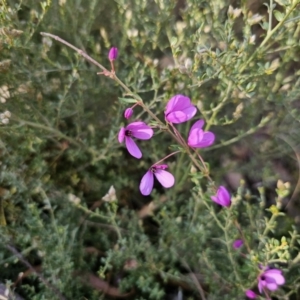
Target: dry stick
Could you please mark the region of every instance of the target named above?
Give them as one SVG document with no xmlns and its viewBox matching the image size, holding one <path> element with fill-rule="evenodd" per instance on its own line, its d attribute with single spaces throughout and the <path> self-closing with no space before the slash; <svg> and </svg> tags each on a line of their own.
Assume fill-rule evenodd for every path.
<svg viewBox="0 0 300 300">
<path fill-rule="evenodd" d="M 58 289 L 45 279 L 44 276 L 37 272 L 33 266 L 26 260 L 25 259 L 21 253 L 16 250 L 13 246 L 9 245 L 7 245 L 6 248 L 11 252 L 25 265 L 34 273 L 35 273 L 44 284 L 61 300 L 67 300 Z"/>
</svg>

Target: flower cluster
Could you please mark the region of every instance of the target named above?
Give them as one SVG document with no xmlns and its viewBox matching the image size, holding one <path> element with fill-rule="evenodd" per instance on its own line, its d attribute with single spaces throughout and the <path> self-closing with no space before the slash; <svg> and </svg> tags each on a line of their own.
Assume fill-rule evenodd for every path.
<svg viewBox="0 0 300 300">
<path fill-rule="evenodd" d="M 143 140 L 148 140 L 152 138 L 153 134 L 153 129 L 148 125 L 143 122 L 133 122 L 124 127 L 121 128 L 118 135 L 118 141 L 121 143 L 125 142 L 125 145 L 129 153 L 134 157 L 138 159 L 142 158 L 142 153 L 140 149 L 137 145 L 134 139 Z M 192 103 L 190 99 L 186 96 L 178 94 L 172 97 L 168 102 L 164 113 L 167 124 L 178 124 L 186 122 L 195 116 L 197 112 L 197 108 Z M 145 175 L 143 177 L 140 184 L 140 190 L 143 195 L 149 195 L 153 189 L 154 181 L 154 176 L 165 188 L 169 188 L 173 186 L 175 182 L 174 176 L 170 172 L 164 171 L 168 166 L 164 164 L 155 163 L 157 164 L 152 165 Z M 204 120 L 197 120 L 191 128 L 188 137 L 187 142 L 183 142 L 189 147 L 194 148 L 204 148 L 213 144 L 216 136 L 211 132 L 203 130 Z M 123 116 L 127 119 L 131 118 L 133 114 L 133 109 L 137 104 L 137 103 L 131 107 L 126 109 Z M 109 59 L 113 60 L 113 54 L 118 52 L 112 48 L 109 55 Z M 223 200 L 221 199 L 220 205 L 224 203 L 228 206 L 228 199 Z"/>
<path fill-rule="evenodd" d="M 189 147 L 193 149 L 198 148 L 205 148 L 211 146 L 215 140 L 215 136 L 213 132 L 203 130 L 203 128 L 205 121 L 201 119 L 195 122 L 190 129 L 188 136 L 187 141 L 184 140 L 173 124 L 178 124 L 186 122 L 193 118 L 197 112 L 196 106 L 192 104 L 190 98 L 181 94 L 171 97 L 167 104 L 164 113 L 167 128 L 173 130 L 174 136 L 178 141 L 180 145 L 188 151 Z M 130 123 L 126 126 L 121 128 L 118 135 L 119 144 L 124 142 L 129 153 L 134 157 L 138 159 L 142 159 L 142 152 L 134 140 L 147 140 L 151 139 L 154 133 L 152 128 L 144 122 L 138 121 Z M 165 170 L 169 167 L 165 164 L 160 164 L 161 162 L 175 153 L 172 153 L 156 163 L 152 165 L 143 177 L 140 183 L 140 191 L 145 196 L 150 195 L 154 185 L 154 177 L 160 182 L 163 187 L 168 188 L 172 187 L 175 182 L 174 176 L 169 172 Z M 212 201 L 222 206 L 227 207 L 231 205 L 231 196 L 225 187 L 221 186 L 216 191 L 216 195 L 211 196 Z M 112 74 L 114 71 L 114 62 L 118 55 L 118 50 L 116 47 L 112 47 L 109 52 L 108 57 L 110 61 L 112 69 Z M 124 118 L 128 120 L 133 116 L 134 111 L 134 107 L 142 103 L 137 102 L 131 107 L 127 108 L 124 112 Z"/>
</svg>

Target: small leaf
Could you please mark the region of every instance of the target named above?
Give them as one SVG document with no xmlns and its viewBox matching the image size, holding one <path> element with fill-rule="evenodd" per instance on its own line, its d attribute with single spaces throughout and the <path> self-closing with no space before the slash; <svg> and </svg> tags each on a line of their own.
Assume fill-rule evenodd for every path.
<svg viewBox="0 0 300 300">
<path fill-rule="evenodd" d="M 285 14 L 279 11 L 275 10 L 274 9 L 274 13 L 276 20 L 280 22 L 283 18 L 284 18 Z"/>
<path fill-rule="evenodd" d="M 292 1 L 288 0 L 275 0 L 275 3 L 276 1 L 279 5 L 283 6 L 287 6 L 291 4 L 290 2 Z"/>
<path fill-rule="evenodd" d="M 130 98 L 123 98 L 119 97 L 119 99 L 118 97 L 119 101 L 126 104 L 131 103 L 135 103 L 138 101 L 136 99 Z"/>
<path fill-rule="evenodd" d="M 171 46 L 175 46 L 177 44 L 178 40 L 176 37 L 172 37 L 170 41 Z"/>
</svg>

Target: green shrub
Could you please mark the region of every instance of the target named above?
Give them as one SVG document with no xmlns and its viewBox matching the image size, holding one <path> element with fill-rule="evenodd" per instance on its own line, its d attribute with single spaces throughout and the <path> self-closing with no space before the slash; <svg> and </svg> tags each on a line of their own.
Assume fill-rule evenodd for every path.
<svg viewBox="0 0 300 300">
<path fill-rule="evenodd" d="M 258 295 L 257 285 L 266 266 L 282 270 L 286 282 L 273 292 L 264 291 L 260 297 L 282 299 L 298 299 L 299 267 L 297 216 L 299 157 L 298 153 L 299 95 L 299 0 L 279 0 L 260 5 L 259 1 L 222 1 L 119 0 L 115 1 L 16 1 L 2 0 L 0 6 L 0 122 L 1 171 L 0 176 L 0 234 L 3 242 L 0 248 L 1 281 L 27 299 L 99 299 L 126 297 L 132 299 L 243 299 L 246 290 L 253 289 Z M 205 130 L 213 132 L 217 138 L 212 146 L 195 151 L 185 144 L 192 122 L 176 125 L 165 122 L 164 110 L 169 99 L 178 93 L 188 96 L 199 110 L 193 120 L 205 119 Z M 138 120 L 149 124 L 155 133 L 151 140 L 137 142 L 143 153 L 142 159 L 133 158 L 118 140 L 119 128 Z M 167 190 L 156 184 L 150 196 L 146 197 L 139 192 L 140 181 L 149 168 L 170 154 L 164 162 L 175 177 L 175 185 Z M 221 185 L 231 191 L 231 206 L 218 206 L 211 199 Z M 104 72 L 77 51 L 41 32 L 54 34 L 81 50 L 106 68 Z M 118 47 L 119 55 L 114 64 L 116 74 L 112 73 L 107 55 L 111 46 Z M 124 110 L 135 104 L 132 120 L 128 121 L 123 117 Z M 235 249 L 231 244 L 238 239 L 244 240 L 243 248 Z"/>
</svg>

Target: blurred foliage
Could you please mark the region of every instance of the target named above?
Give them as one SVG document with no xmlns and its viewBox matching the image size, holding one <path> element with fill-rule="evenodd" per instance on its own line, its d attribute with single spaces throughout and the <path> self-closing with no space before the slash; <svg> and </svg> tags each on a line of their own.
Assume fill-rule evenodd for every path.
<svg viewBox="0 0 300 300">
<path fill-rule="evenodd" d="M 98 0 L 85 1 L 57 0 L 38 1 L 32 0 L 0 0 L 0 151 L 1 155 L 0 190 L 1 280 L 26 299 L 101 299 L 122 297 L 132 299 L 243 299 L 245 290 L 257 286 L 258 263 L 280 267 L 286 275 L 286 285 L 276 293 L 277 299 L 297 299 L 300 279 L 298 250 L 299 238 L 296 223 L 298 214 L 299 130 L 299 6 L 296 0 L 271 1 L 265 6 L 260 1 L 186 0 L 118 0 L 114 1 Z M 201 151 L 215 181 L 231 187 L 234 205 L 228 210 L 216 208 L 211 202 L 212 190 L 201 173 L 195 171 L 184 153 L 168 160 L 169 168 L 176 178 L 176 186 L 166 191 L 156 185 L 151 197 L 141 197 L 138 188 L 140 179 L 151 165 L 171 152 L 173 141 L 163 132 L 158 132 L 151 141 L 142 141 L 143 159 L 135 160 L 117 140 L 118 129 L 126 122 L 122 115 L 125 107 L 117 98 L 128 96 L 124 90 L 108 77 L 97 75 L 98 69 L 72 50 L 52 39 L 40 36 L 40 31 L 55 34 L 81 49 L 109 69 L 107 54 L 111 45 L 119 48 L 119 57 L 115 64 L 118 76 L 160 119 L 168 99 L 175 94 L 188 95 L 199 109 L 208 129 L 216 133 L 217 140 L 214 146 Z M 230 245 L 242 232 L 248 243 L 245 257 Z M 135 117 L 148 123 L 154 120 L 139 108 L 135 108 Z M 189 127 L 181 124 L 178 128 L 186 137 Z M 22 271 L 26 274 L 16 285 L 12 285 Z M 102 200 L 109 190 L 113 201 Z M 33 272 L 24 261 L 41 272 L 37 275 Z"/>
</svg>

